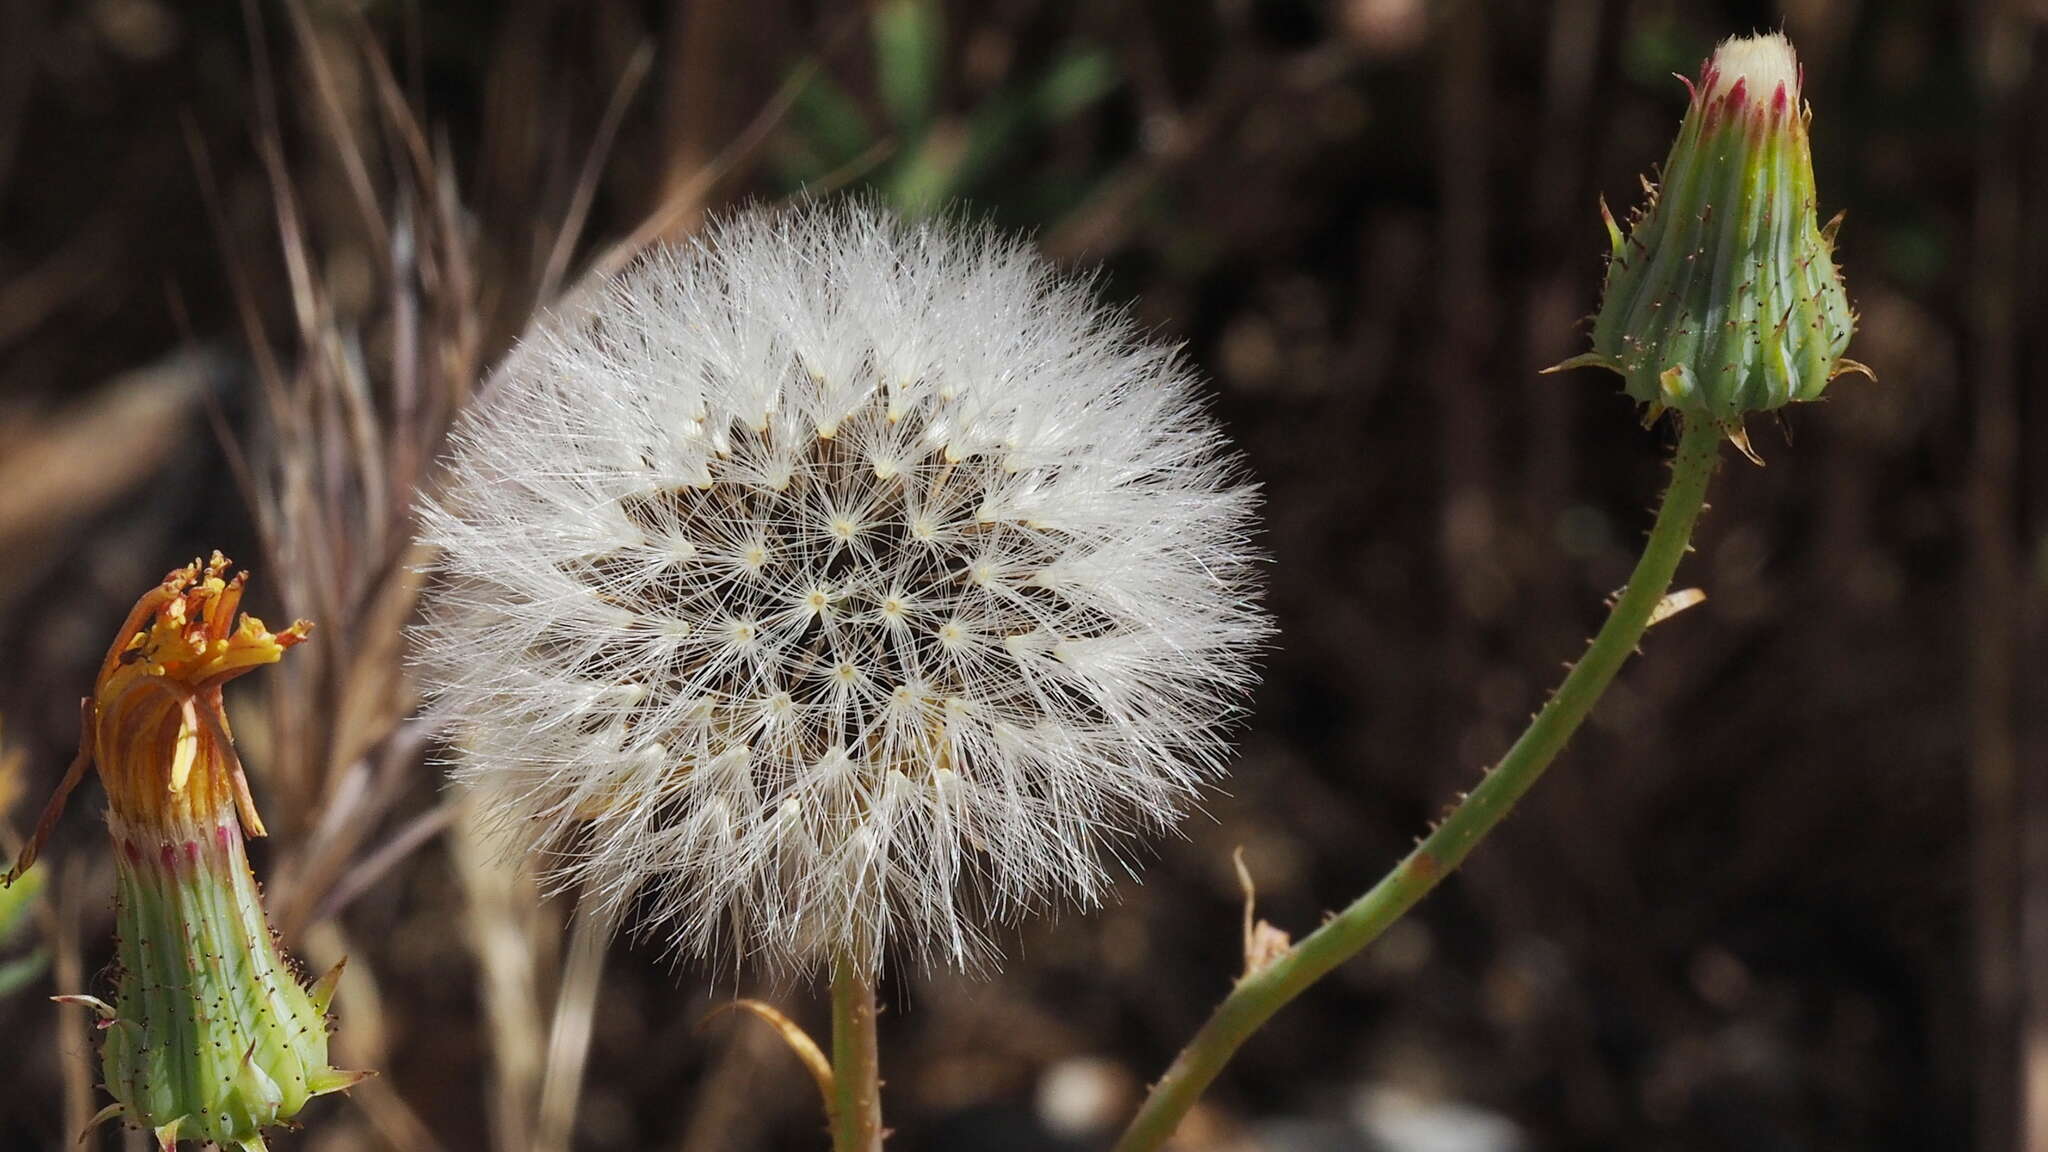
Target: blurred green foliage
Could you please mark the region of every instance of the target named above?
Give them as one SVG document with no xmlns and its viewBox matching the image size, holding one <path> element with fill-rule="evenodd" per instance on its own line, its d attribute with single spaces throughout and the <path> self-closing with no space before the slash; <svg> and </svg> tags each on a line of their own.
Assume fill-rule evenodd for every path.
<svg viewBox="0 0 2048 1152">
<path fill-rule="evenodd" d="M 35 982 L 46 970 L 49 958 L 46 949 L 37 947 L 18 955 L 19 939 L 27 934 L 44 887 L 45 869 L 37 866 L 21 876 L 12 886 L 0 889 L 0 998 L 10 997 Z"/>
<path fill-rule="evenodd" d="M 813 60 L 798 66 L 801 86 L 774 158 L 780 177 L 788 189 L 827 189 L 865 179 L 898 211 L 919 215 L 980 190 L 994 160 L 1017 149 L 1026 137 L 1069 121 L 1113 92 L 1121 81 L 1114 58 L 1101 47 L 1081 39 L 1063 46 L 1036 74 L 1008 80 L 955 114 L 946 108 L 946 25 L 936 0 L 887 0 L 872 9 L 868 30 L 875 77 L 871 104 Z"/>
</svg>

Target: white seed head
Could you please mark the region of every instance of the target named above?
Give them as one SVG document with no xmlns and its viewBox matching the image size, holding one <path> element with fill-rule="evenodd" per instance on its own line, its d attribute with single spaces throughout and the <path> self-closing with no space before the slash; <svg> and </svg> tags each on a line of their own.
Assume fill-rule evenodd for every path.
<svg viewBox="0 0 2048 1152">
<path fill-rule="evenodd" d="M 838 954 L 874 969 L 888 953 L 971 968 L 992 956 L 989 927 L 1062 898 L 1093 905 L 1140 848 L 1142 835 L 1170 828 L 1222 768 L 1268 624 L 1256 602 L 1253 495 L 1175 351 L 1152 344 L 1021 245 L 960 221 L 903 223 L 865 202 L 741 212 L 690 245 L 653 250 L 577 315 L 551 318 L 524 341 L 455 435 L 446 494 L 426 511 L 424 535 L 442 559 L 418 646 L 437 710 L 455 725 L 455 777 L 473 788 L 514 849 L 551 863 L 553 879 L 643 918 L 689 956 L 733 955 L 780 973 L 804 972 Z"/>
</svg>

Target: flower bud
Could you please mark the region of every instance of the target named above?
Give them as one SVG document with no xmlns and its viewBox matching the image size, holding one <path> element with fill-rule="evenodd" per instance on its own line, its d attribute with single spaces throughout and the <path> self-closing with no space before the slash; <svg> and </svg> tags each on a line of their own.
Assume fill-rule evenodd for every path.
<svg viewBox="0 0 2048 1152">
<path fill-rule="evenodd" d="M 1592 351 L 1557 367 L 1596 365 L 1622 374 L 1628 395 L 1648 406 L 1648 421 L 1669 409 L 1713 420 L 1747 453 L 1743 415 L 1817 398 L 1835 375 L 1869 369 L 1844 357 L 1856 321 L 1831 253 L 1837 220 L 1819 227 L 1808 134 L 1811 112 L 1801 99 L 1802 74 L 1786 37 L 1774 34 L 1725 40 L 1704 67 L 1675 142 L 1662 171 L 1661 186 L 1644 185 L 1649 199 L 1632 217 L 1626 237 L 1602 204 L 1612 247 Z"/>
<path fill-rule="evenodd" d="M 292 1120 L 310 1097 L 345 1088 L 364 1076 L 328 1066 L 327 1010 L 341 966 L 309 989 L 274 940 L 245 851 L 243 834 L 263 835 L 222 706 L 223 683 L 278 658 L 310 628 L 303 621 L 275 634 L 250 616 L 235 617 L 245 576 L 223 577 L 228 562 L 216 552 L 210 563 L 177 569 L 138 602 L 107 654 L 85 713 L 81 752 L 15 872 L 24 870 L 87 763 L 96 763 L 109 800 L 108 823 L 115 849 L 118 941 L 113 1004 L 83 995 L 58 998 L 94 1008 L 102 1016 L 104 1082 L 115 1100 L 95 1121 L 123 1118 L 150 1131 L 163 1150 L 187 1139 L 246 1151 L 264 1147 L 262 1129 Z"/>
</svg>

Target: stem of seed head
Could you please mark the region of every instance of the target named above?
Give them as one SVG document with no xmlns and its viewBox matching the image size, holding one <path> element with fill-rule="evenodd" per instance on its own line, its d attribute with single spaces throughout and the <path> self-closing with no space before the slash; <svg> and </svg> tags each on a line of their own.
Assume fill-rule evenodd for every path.
<svg viewBox="0 0 2048 1152">
<path fill-rule="evenodd" d="M 833 1086 L 829 1115 L 834 1152 L 881 1152 L 884 1133 L 881 1122 L 875 992 L 871 979 L 851 958 L 843 955 L 835 960 L 831 987 L 833 1032 L 832 1037 Z"/>
</svg>

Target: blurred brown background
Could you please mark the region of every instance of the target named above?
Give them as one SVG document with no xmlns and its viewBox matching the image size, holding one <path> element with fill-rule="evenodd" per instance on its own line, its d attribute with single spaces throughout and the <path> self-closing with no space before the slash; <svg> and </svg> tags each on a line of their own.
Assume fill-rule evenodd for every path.
<svg viewBox="0 0 2048 1152">
<path fill-rule="evenodd" d="M 398 634 L 416 589 L 404 518 L 448 416 L 536 307 L 649 234 L 681 235 L 728 200 L 870 184 L 905 206 L 960 198 L 1075 264 L 1105 264 L 1104 289 L 1193 354 L 1268 493 L 1271 601 L 1282 629 L 1229 790 L 1107 911 L 1023 927 L 996 979 L 910 974 L 892 982 L 883 1038 L 893 1149 L 1098 1148 L 1238 970 L 1240 902 L 1230 852 L 1244 845 L 1266 917 L 1299 933 L 1364 888 L 1513 735 L 1626 576 L 1660 478 L 1665 431 L 1643 432 L 1612 378 L 1535 372 L 1580 349 L 1602 270 L 1597 196 L 1622 210 L 1670 141 L 1690 73 L 1720 36 L 1782 26 L 1805 60 L 1823 215 L 1848 208 L 1840 253 L 1864 323 L 1851 352 L 1877 369 L 1755 437 L 1769 468 L 1729 462 L 1683 583 L 1706 588 L 1707 603 L 1659 627 L 1549 781 L 1420 913 L 1285 1013 L 1243 1051 L 1185 1135 L 1188 1150 L 1479 1152 L 1513 1149 L 2048 1149 L 2048 480 L 2042 297 L 2048 282 L 2047 6 L 2036 3 L 1166 0 L 807 3 L 791 0 L 314 1 L 0 0 L 0 798 L 19 833 L 69 757 L 79 696 L 125 604 L 174 564 L 217 545 L 256 569 L 255 610 L 317 619 L 318 641 L 230 701 L 274 838 L 258 852 L 281 932 L 312 968 L 348 953 L 337 1062 L 384 1072 L 274 1148 L 527 1151 L 822 1149 L 812 1087 L 764 1029 L 706 1011 L 736 991 L 631 940 L 604 949 L 476 839 L 413 723 Z M 88 1020 L 43 998 L 88 989 L 110 953 L 110 877 L 87 786 L 0 951 L 1 1145 L 61 1149 L 98 1103 Z M 812 997 L 741 984 L 822 1025 Z"/>
</svg>

